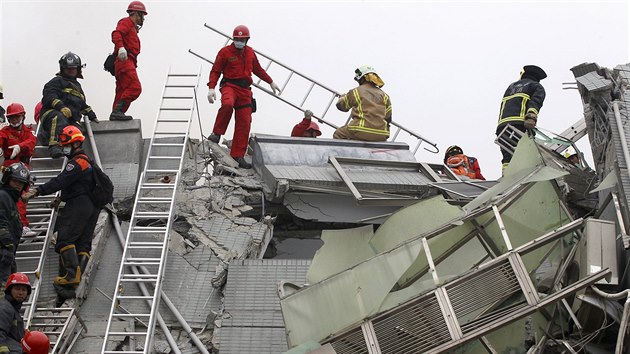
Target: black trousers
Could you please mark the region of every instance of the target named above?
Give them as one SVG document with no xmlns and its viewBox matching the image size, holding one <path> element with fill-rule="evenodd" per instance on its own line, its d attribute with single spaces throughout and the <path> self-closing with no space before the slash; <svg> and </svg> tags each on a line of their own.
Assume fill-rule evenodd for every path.
<svg viewBox="0 0 630 354">
<path fill-rule="evenodd" d="M 65 207 L 60 208 L 56 224 L 56 228 L 58 233 L 55 249 L 57 253 L 63 248 L 69 245 L 75 245 L 77 253 L 82 252 L 86 252 L 90 253 L 93 235 L 100 211 L 100 208 L 95 207 L 88 195 L 84 194 L 66 201 Z"/>
</svg>

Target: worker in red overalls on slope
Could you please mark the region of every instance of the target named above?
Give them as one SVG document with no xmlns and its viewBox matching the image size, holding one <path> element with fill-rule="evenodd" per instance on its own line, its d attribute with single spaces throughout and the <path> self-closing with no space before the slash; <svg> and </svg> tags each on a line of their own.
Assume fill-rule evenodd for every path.
<svg viewBox="0 0 630 354">
<path fill-rule="evenodd" d="M 26 112 L 24 106 L 19 103 L 12 103 L 7 108 L 6 116 L 9 124 L 0 129 L 0 156 L 4 156 L 3 166 L 7 167 L 15 163 L 23 162 L 30 171 L 30 159 L 33 155 L 36 143 L 36 138 L 32 128 L 24 124 L 25 116 Z M 29 228 L 29 221 L 26 215 L 26 204 L 20 199 L 17 203 L 18 210 L 23 227 L 22 237 L 31 237 L 37 234 Z M 29 190 L 27 186 L 24 190 Z"/>
<path fill-rule="evenodd" d="M 207 139 L 218 144 L 221 135 L 225 133 L 233 112 L 235 112 L 235 129 L 230 154 L 241 168 L 251 168 L 251 164 L 247 163 L 244 158 L 247 148 L 249 135 L 251 126 L 252 98 L 251 86 L 252 82 L 252 73 L 270 85 L 274 95 L 281 90 L 272 79 L 261 66 L 253 49 L 246 45 L 250 37 L 250 31 L 245 25 L 238 25 L 233 32 L 233 44 L 220 49 L 210 73 L 208 85 L 209 89 L 208 96 L 209 103 L 214 103 L 216 96 L 215 88 L 221 75 L 223 75 L 220 85 L 221 96 L 221 105 L 216 118 L 212 133 Z"/>
<path fill-rule="evenodd" d="M 112 41 L 115 45 L 114 52 L 116 54 L 115 67 L 116 90 L 110 120 L 132 120 L 131 116 L 125 114 L 131 103 L 140 96 L 142 89 L 136 70 L 137 66 L 137 58 L 140 53 L 141 46 L 138 33 L 144 22 L 144 17 L 148 14 L 144 4 L 139 1 L 133 1 L 129 4 L 127 12 L 129 16 L 119 20 L 116 29 L 111 33 Z"/>
</svg>

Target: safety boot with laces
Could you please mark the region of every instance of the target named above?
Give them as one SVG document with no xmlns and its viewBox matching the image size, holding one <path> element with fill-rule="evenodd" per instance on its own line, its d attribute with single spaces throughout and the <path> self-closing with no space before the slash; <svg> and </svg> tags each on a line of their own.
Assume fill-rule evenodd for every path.
<svg viewBox="0 0 630 354">
<path fill-rule="evenodd" d="M 252 165 L 246 161 L 244 157 L 238 157 L 233 159 L 238 163 L 239 167 L 240 168 L 247 169 L 251 169 L 252 167 Z"/>
</svg>

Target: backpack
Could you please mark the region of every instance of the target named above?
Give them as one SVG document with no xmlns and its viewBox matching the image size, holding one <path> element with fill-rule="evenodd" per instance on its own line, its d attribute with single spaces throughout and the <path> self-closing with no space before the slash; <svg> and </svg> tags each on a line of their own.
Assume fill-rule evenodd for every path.
<svg viewBox="0 0 630 354">
<path fill-rule="evenodd" d="M 113 199 L 114 186 L 111 180 L 107 174 L 96 164 L 91 160 L 83 157 L 79 157 L 89 162 L 92 168 L 93 173 L 93 177 L 95 184 L 93 188 L 88 192 L 90 198 L 96 207 L 101 208 L 110 203 L 112 203 Z"/>
<path fill-rule="evenodd" d="M 113 54 L 109 54 L 106 59 L 103 65 L 105 71 L 107 71 L 113 76 L 115 76 L 115 55 Z"/>
</svg>

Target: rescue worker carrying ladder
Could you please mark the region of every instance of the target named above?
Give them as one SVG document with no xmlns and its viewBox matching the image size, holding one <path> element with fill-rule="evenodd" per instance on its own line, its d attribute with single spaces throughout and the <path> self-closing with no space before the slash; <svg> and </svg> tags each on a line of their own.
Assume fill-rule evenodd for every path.
<svg viewBox="0 0 630 354">
<path fill-rule="evenodd" d="M 499 136 L 503 130 L 508 124 L 519 131 L 533 133 L 532 129 L 536 126 L 539 112 L 543 104 L 545 97 L 545 90 L 539 82 L 548 76 L 540 67 L 533 65 L 527 65 L 522 68 L 520 80 L 510 84 L 504 94 L 501 105 L 498 124 L 495 135 Z M 511 152 L 501 148 L 502 157 L 502 168 L 505 169 L 511 160 L 512 156 Z M 506 137 L 506 142 L 515 148 L 518 142 L 518 137 Z"/>
</svg>

